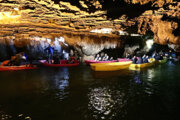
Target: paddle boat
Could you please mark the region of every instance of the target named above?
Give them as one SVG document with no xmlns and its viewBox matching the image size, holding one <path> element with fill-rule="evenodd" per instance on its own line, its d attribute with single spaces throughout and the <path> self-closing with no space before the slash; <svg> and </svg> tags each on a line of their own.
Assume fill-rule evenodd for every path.
<svg viewBox="0 0 180 120">
<path fill-rule="evenodd" d="M 150 58 L 149 61 L 149 63 L 135 64 L 131 64 L 129 67 L 131 70 L 145 68 L 150 67 L 154 65 L 155 63 L 155 59 L 154 58 Z"/>
<path fill-rule="evenodd" d="M 125 69 L 129 67 L 130 65 L 131 63 L 132 65 L 132 61 L 128 61 L 124 62 L 120 62 L 106 63 L 98 63 L 90 64 L 92 70 L 97 71 L 115 71 Z"/>
<path fill-rule="evenodd" d="M 49 64 L 46 60 L 42 60 L 40 61 L 42 65 L 42 66 L 49 67 L 71 67 L 78 66 L 79 65 L 79 61 L 75 60 L 74 59 L 74 63 L 69 64 L 67 60 L 60 60 L 60 64 Z"/>
</svg>

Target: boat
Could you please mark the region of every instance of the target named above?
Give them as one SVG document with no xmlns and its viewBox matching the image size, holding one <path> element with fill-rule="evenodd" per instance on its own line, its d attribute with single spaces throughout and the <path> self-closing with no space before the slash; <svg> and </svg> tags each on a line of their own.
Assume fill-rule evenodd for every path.
<svg viewBox="0 0 180 120">
<path fill-rule="evenodd" d="M 0 64 L 0 71 L 12 71 L 25 70 L 37 69 L 38 68 L 34 65 L 29 64 L 25 65 L 15 66 L 4 66 L 10 61 L 8 60 L 4 61 Z"/>
<path fill-rule="evenodd" d="M 160 60 L 156 61 L 156 64 L 163 64 L 167 62 L 167 58 L 162 59 L 164 60 Z"/>
<path fill-rule="evenodd" d="M 87 65 L 97 63 L 110 63 L 117 62 L 117 60 L 109 61 L 101 61 L 89 60 L 85 60 L 85 62 Z"/>
<path fill-rule="evenodd" d="M 98 63 L 90 64 L 92 70 L 97 71 L 115 71 L 125 69 L 129 67 L 130 65 L 131 63 L 132 65 L 132 61 L 129 61 L 125 62 L 120 62 L 106 63 Z"/>
<path fill-rule="evenodd" d="M 21 65 L 19 66 L 0 66 L 0 71 L 13 71 L 24 70 L 37 69 L 37 67 L 36 66 L 28 65 Z"/>
<path fill-rule="evenodd" d="M 70 64 L 69 64 L 67 60 L 60 60 L 60 64 L 49 64 L 46 60 L 42 60 L 40 61 L 42 65 L 42 66 L 49 67 L 69 67 L 78 66 L 79 65 L 79 61 L 75 60 L 74 63 Z"/>
<path fill-rule="evenodd" d="M 155 60 L 156 59 L 152 58 L 150 60 L 149 58 L 149 63 L 135 64 L 131 64 L 129 67 L 131 70 L 145 68 L 150 67 L 154 65 L 155 64 Z"/>
</svg>

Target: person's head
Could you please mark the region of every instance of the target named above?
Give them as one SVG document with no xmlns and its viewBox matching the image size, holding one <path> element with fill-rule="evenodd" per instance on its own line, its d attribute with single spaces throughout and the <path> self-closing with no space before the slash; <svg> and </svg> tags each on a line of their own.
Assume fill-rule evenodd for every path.
<svg viewBox="0 0 180 120">
<path fill-rule="evenodd" d="M 107 56 L 107 54 L 104 55 Z"/>
<path fill-rule="evenodd" d="M 99 57 L 99 54 L 95 55 L 98 57 Z"/>
<path fill-rule="evenodd" d="M 23 52 L 20 53 L 23 57 L 25 53 Z"/>
</svg>

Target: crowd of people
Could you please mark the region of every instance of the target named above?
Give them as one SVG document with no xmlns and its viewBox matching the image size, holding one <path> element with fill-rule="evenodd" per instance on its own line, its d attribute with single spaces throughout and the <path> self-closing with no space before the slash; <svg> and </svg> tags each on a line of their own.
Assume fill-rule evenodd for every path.
<svg viewBox="0 0 180 120">
<path fill-rule="evenodd" d="M 75 60 L 81 60 L 81 58 L 77 51 L 72 49 L 68 52 L 65 50 L 64 50 L 60 53 L 56 50 L 50 45 L 44 50 L 46 52 L 47 58 L 47 62 L 50 64 L 61 64 L 60 61 L 62 60 L 66 60 L 68 64 L 72 64 L 75 63 Z M 134 56 L 128 53 L 126 53 L 125 58 L 128 59 L 132 60 L 133 64 L 138 64 L 147 63 L 151 62 L 149 60 L 150 58 L 154 58 L 156 60 L 164 60 L 162 59 L 167 58 L 171 60 L 177 61 L 178 59 L 178 58 L 175 51 L 171 50 L 167 51 L 158 51 L 160 52 L 155 51 L 150 55 L 144 54 L 146 55 L 134 55 Z M 24 64 L 28 65 L 27 64 L 27 55 L 23 52 L 17 54 L 16 55 L 11 57 L 11 59 L 7 61 L 6 66 L 18 66 Z M 108 56 L 108 54 L 106 53 L 99 53 L 101 54 L 97 54 L 94 59 L 96 61 L 112 61 L 115 59 L 112 57 Z"/>
<path fill-rule="evenodd" d="M 71 64 L 75 63 L 75 60 L 79 60 L 80 58 L 77 52 L 77 51 L 71 49 L 68 53 L 66 50 L 62 50 L 62 51 L 61 53 L 57 52 L 57 50 L 53 49 L 55 48 L 50 45 L 44 50 L 44 51 L 46 52 L 47 56 L 47 62 L 50 64 L 61 64 L 60 61 L 61 60 L 67 60 L 68 65 L 69 64 Z"/>
<path fill-rule="evenodd" d="M 176 53 L 171 50 L 170 50 L 167 52 L 168 51 L 164 52 L 163 51 L 157 52 L 155 50 L 151 56 L 146 55 L 140 56 L 141 55 L 137 56 L 133 56 L 128 53 L 126 54 L 126 58 L 129 59 L 131 59 L 134 64 L 136 64 L 149 63 L 149 59 L 152 58 L 154 58 L 156 60 L 164 60 L 162 59 L 166 58 L 174 60 L 177 60 L 176 55 Z"/>
</svg>

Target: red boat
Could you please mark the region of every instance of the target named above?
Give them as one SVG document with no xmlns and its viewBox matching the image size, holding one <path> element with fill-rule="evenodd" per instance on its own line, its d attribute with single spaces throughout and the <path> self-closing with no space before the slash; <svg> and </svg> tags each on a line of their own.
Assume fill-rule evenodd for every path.
<svg viewBox="0 0 180 120">
<path fill-rule="evenodd" d="M 79 61 L 75 60 L 74 59 L 74 63 L 70 64 L 69 64 L 67 60 L 60 60 L 60 64 L 50 64 L 46 62 L 48 61 L 44 60 L 42 60 L 40 61 L 43 66 L 50 67 L 69 67 L 78 66 L 79 65 Z"/>
<path fill-rule="evenodd" d="M 37 67 L 31 66 L 22 65 L 20 66 L 0 66 L 0 71 L 11 71 L 24 70 L 37 69 Z"/>
<path fill-rule="evenodd" d="M 88 65 L 92 63 L 108 63 L 117 62 L 117 60 L 109 61 L 101 61 L 89 60 L 85 60 L 85 63 Z"/>
<path fill-rule="evenodd" d="M 5 61 L 0 64 L 0 71 L 11 71 L 24 70 L 37 69 L 37 67 L 29 64 L 27 65 L 13 66 L 4 66 L 10 61 L 8 60 Z"/>
</svg>

